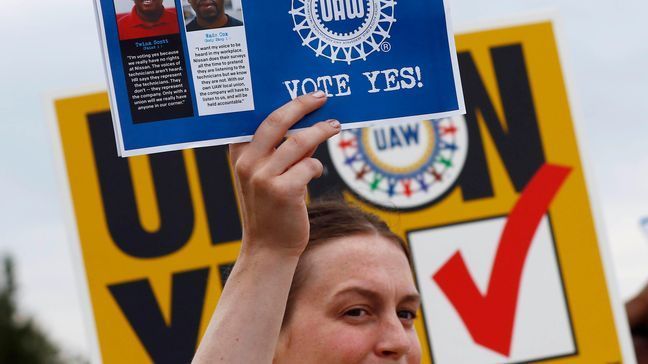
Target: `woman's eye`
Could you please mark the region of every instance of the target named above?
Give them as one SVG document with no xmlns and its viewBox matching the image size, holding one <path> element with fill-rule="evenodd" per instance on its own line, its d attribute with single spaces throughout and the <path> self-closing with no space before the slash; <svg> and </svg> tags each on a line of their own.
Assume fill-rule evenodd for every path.
<svg viewBox="0 0 648 364">
<path fill-rule="evenodd" d="M 416 319 L 416 313 L 412 311 L 407 310 L 403 310 L 398 312 L 398 317 L 401 319 L 408 320 L 412 320 Z"/>
<path fill-rule="evenodd" d="M 361 317 L 367 315 L 368 312 L 364 309 L 360 308 L 356 308 L 348 310 L 345 312 L 345 316 L 357 317 Z"/>
</svg>

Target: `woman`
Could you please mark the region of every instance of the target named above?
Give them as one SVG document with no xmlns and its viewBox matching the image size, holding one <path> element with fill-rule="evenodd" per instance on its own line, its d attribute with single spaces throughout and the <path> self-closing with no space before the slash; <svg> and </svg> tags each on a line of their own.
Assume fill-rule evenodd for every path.
<svg viewBox="0 0 648 364">
<path fill-rule="evenodd" d="M 305 203 L 307 183 L 323 174 L 323 165 L 311 156 L 318 145 L 340 132 L 340 123 L 333 120 L 319 123 L 296 134 L 281 142 L 288 129 L 306 115 L 326 103 L 326 93 L 319 91 L 312 94 L 301 96 L 272 113 L 259 127 L 252 142 L 230 146 L 230 156 L 235 168 L 238 195 L 243 217 L 243 241 L 239 257 L 224 289 L 217 308 L 195 356 L 194 363 L 359 363 L 388 362 L 419 363 L 421 354 L 417 335 L 413 325 L 420 300 L 402 241 L 376 218 L 353 209 L 326 204 L 310 209 L 310 219 Z"/>
</svg>

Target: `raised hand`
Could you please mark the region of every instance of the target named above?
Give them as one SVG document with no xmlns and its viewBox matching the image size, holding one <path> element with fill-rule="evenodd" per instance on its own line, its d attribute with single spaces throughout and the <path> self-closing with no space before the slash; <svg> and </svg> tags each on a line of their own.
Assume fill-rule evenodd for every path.
<svg viewBox="0 0 648 364">
<path fill-rule="evenodd" d="M 271 363 L 275 352 L 290 287 L 299 258 L 309 240 L 309 224 L 305 200 L 308 182 L 322 174 L 323 166 L 312 155 L 317 146 L 340 131 L 340 123 L 333 120 L 319 123 L 296 133 L 281 143 L 289 128 L 309 113 L 324 105 L 327 99 L 323 91 L 299 97 L 272 113 L 259 127 L 252 142 L 230 146 L 230 157 L 235 169 L 237 193 L 243 216 L 243 241 L 240 255 L 222 293 L 216 310 L 194 358 L 194 363 Z"/>
<path fill-rule="evenodd" d="M 272 113 L 259 127 L 252 142 L 230 146 L 230 154 L 236 175 L 238 195 L 243 217 L 243 249 L 271 249 L 294 255 L 300 255 L 308 241 L 309 233 L 309 226 L 305 200 L 307 183 L 321 175 L 323 167 L 319 161 L 311 157 L 317 146 L 340 131 L 340 123 L 334 120 L 322 122 L 294 134 L 281 143 L 289 128 L 309 113 L 322 106 L 326 101 L 325 95 L 322 91 L 312 94 L 301 96 Z"/>
</svg>

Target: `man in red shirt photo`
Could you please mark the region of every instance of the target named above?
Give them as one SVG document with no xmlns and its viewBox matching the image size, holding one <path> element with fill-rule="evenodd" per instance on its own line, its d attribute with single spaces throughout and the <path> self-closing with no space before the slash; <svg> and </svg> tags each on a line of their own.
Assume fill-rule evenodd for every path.
<svg viewBox="0 0 648 364">
<path fill-rule="evenodd" d="M 166 9 L 163 5 L 163 0 L 133 0 L 134 4 L 131 12 L 118 18 L 118 27 L 120 40 L 134 39 L 179 33 L 179 29 L 177 15 L 175 7 L 172 9 Z"/>
</svg>

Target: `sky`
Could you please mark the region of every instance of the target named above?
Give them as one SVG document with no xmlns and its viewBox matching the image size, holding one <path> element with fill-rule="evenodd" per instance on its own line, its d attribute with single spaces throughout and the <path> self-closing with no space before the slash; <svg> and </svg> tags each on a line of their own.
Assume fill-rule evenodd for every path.
<svg viewBox="0 0 648 364">
<path fill-rule="evenodd" d="M 0 40 L 3 50 L 0 60 L 0 253 L 11 253 L 16 259 L 20 287 L 19 298 L 26 314 L 33 315 L 44 329 L 70 352 L 90 356 L 85 312 L 89 310 L 83 298 L 83 278 L 76 274 L 76 265 L 67 236 L 58 173 L 54 163 L 50 117 L 50 101 L 54 95 L 68 95 L 78 90 L 105 90 L 105 80 L 92 0 L 56 0 L 41 2 L 6 2 L 0 15 Z M 559 37 L 566 76 L 569 80 L 572 109 L 580 125 L 580 141 L 586 158 L 595 205 L 599 208 L 604 237 L 608 241 L 621 296 L 626 299 L 636 293 L 648 279 L 648 233 L 643 232 L 638 221 L 648 214 L 648 95 L 645 88 L 648 83 L 648 43 L 644 40 L 648 33 L 648 2 L 644 0 L 605 1 L 598 0 L 448 0 L 455 29 L 467 29 L 480 24 L 491 24 L 549 11 L 559 15 Z"/>
</svg>

